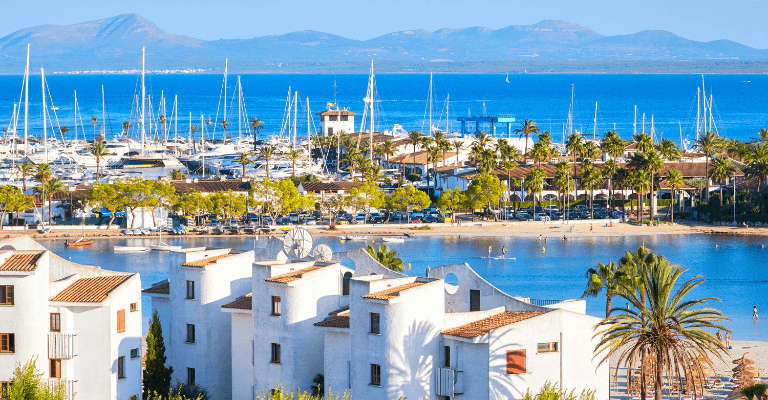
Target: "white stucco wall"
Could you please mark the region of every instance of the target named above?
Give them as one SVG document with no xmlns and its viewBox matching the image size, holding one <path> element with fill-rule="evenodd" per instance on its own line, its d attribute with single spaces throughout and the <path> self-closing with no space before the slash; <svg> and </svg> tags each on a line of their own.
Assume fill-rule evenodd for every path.
<svg viewBox="0 0 768 400">
<path fill-rule="evenodd" d="M 326 393 L 329 389 L 335 394 L 339 394 L 350 391 L 351 377 L 351 360 L 350 335 L 348 329 L 326 329 L 324 335 L 324 383 L 326 387 Z"/>
<path fill-rule="evenodd" d="M 253 373 L 255 360 L 254 355 L 255 338 L 253 332 L 253 318 L 251 313 L 241 310 L 234 310 L 231 312 L 232 324 L 232 342 L 231 346 L 232 360 L 232 399 L 252 399 L 255 389 L 253 386 Z"/>
</svg>

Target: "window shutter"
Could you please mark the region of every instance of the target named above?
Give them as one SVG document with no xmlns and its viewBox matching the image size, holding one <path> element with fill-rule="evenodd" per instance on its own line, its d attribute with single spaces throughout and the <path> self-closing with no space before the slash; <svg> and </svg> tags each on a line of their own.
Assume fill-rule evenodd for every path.
<svg viewBox="0 0 768 400">
<path fill-rule="evenodd" d="M 516 350 L 512 351 L 507 351 L 507 363 L 506 374 L 519 374 L 526 373 L 526 350 Z"/>
<path fill-rule="evenodd" d="M 125 332 L 125 309 L 123 309 L 117 311 L 117 331 L 118 333 Z"/>
</svg>

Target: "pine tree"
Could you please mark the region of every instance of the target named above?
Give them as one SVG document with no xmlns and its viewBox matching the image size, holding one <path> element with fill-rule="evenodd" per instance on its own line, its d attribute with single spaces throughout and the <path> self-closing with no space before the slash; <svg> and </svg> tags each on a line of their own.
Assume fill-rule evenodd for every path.
<svg viewBox="0 0 768 400">
<path fill-rule="evenodd" d="M 143 373 L 143 386 L 144 390 L 143 397 L 146 400 L 154 393 L 168 393 L 170 389 L 171 379 L 173 368 L 165 366 L 166 358 L 165 353 L 166 349 L 164 344 L 161 326 L 157 311 L 155 309 L 149 328 L 149 332 L 146 339 L 147 344 L 147 348 L 145 364 L 145 370 Z"/>
</svg>

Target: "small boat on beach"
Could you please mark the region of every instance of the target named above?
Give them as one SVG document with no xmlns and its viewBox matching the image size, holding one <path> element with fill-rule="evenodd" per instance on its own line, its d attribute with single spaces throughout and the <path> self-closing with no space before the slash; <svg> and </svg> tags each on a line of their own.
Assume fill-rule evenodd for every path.
<svg viewBox="0 0 768 400">
<path fill-rule="evenodd" d="M 150 245 L 149 248 L 150 250 L 161 251 L 165 251 L 178 250 L 182 249 L 182 246 L 178 245 L 170 245 L 161 242 L 160 244 L 154 245 Z"/>
<path fill-rule="evenodd" d="M 367 237 L 365 236 L 361 236 L 355 235 L 353 236 L 348 235 L 341 237 L 342 240 L 359 241 L 363 241 L 367 240 Z"/>
<path fill-rule="evenodd" d="M 146 247 L 142 246 L 114 246 L 113 250 L 115 251 L 113 252 L 143 252 L 148 250 Z"/>
<path fill-rule="evenodd" d="M 403 237 L 388 237 L 384 236 L 386 237 L 382 237 L 382 241 L 384 242 L 403 243 L 405 241 Z"/>
<path fill-rule="evenodd" d="M 65 246 L 69 248 L 80 247 L 91 247 L 93 243 L 93 239 L 84 240 L 84 238 L 81 238 L 74 242 L 65 242 Z"/>
</svg>

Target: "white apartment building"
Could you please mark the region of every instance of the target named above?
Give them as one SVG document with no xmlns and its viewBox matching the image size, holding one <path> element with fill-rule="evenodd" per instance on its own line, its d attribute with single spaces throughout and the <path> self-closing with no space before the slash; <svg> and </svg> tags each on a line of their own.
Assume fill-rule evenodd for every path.
<svg viewBox="0 0 768 400">
<path fill-rule="evenodd" d="M 45 378 L 65 385 L 68 398 L 133 400 L 141 398 L 142 385 L 141 322 L 141 282 L 138 274 L 119 273 L 73 263 L 61 258 L 26 236 L 0 240 L 0 386 L 10 385 L 16 367 L 36 358 L 37 368 Z"/>
<path fill-rule="evenodd" d="M 528 389 L 537 390 L 547 381 L 561 384 L 563 388 L 596 390 L 597 399 L 608 399 L 608 366 L 598 366 L 591 356 L 597 340 L 593 338 L 593 327 L 601 319 L 585 315 L 585 301 L 572 300 L 541 307 L 536 300 L 509 296 L 485 281 L 464 263 L 442 266 L 427 271 L 427 277 L 406 276 L 386 269 L 361 250 L 334 254 L 331 263 L 309 261 L 291 262 L 279 250 L 282 246 L 269 243 L 253 265 L 252 292 L 223 306 L 221 311 L 231 314 L 232 398 L 251 398 L 282 384 L 287 389 L 309 390 L 313 379 L 319 372 L 324 375 L 325 386 L 337 393 L 347 391 L 355 398 L 375 399 L 414 398 L 520 399 Z M 354 270 L 338 263 L 348 259 L 354 263 Z M 444 279 L 449 277 L 460 285 L 447 284 Z"/>
<path fill-rule="evenodd" d="M 221 312 L 221 307 L 250 292 L 251 286 L 252 265 L 254 258 L 254 251 L 239 252 L 229 249 L 194 249 L 171 252 L 172 257 L 169 280 L 155 284 L 141 293 L 151 298 L 151 307 L 157 310 L 161 322 L 168 359 L 167 364 L 173 367 L 173 383 L 178 383 L 201 386 L 208 390 L 211 400 L 227 400 L 238 397 L 232 395 L 232 351 L 231 344 L 232 318 Z"/>
</svg>

